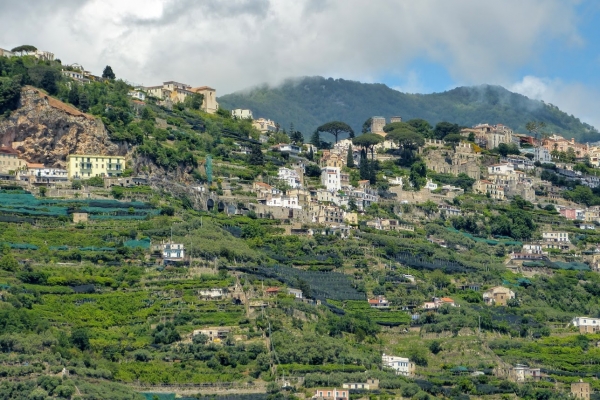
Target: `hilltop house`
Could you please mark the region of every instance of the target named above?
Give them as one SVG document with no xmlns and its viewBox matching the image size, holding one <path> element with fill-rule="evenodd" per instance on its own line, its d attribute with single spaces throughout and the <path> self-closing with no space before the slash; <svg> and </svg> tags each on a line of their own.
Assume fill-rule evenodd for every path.
<svg viewBox="0 0 600 400">
<path fill-rule="evenodd" d="M 345 389 L 329 388 L 315 388 L 315 393 L 312 397 L 313 400 L 349 400 L 349 390 Z"/>
<path fill-rule="evenodd" d="M 573 326 L 578 327 L 581 333 L 595 333 L 600 332 L 600 318 L 580 317 L 575 317 L 572 321 Z"/>
<path fill-rule="evenodd" d="M 582 382 L 584 380 L 580 379 L 578 380 L 580 381 L 571 383 L 571 396 L 577 399 L 581 399 L 588 400 L 590 399 L 590 384 L 586 382 Z"/>
<path fill-rule="evenodd" d="M 542 232 L 542 237 L 545 242 L 570 242 L 569 237 L 569 233 L 567 232 Z"/>
<path fill-rule="evenodd" d="M 367 378 L 366 383 L 344 383 L 343 386 L 344 389 L 357 390 L 378 390 L 379 388 L 379 380 L 377 379 L 368 379 Z"/>
<path fill-rule="evenodd" d="M 216 90 L 207 86 L 198 87 L 194 88 L 187 84 L 173 81 L 163 82 L 163 85 L 154 86 L 140 87 L 145 91 L 148 96 L 151 96 L 163 101 L 169 101 L 173 104 L 183 102 L 186 98 L 195 94 L 203 94 L 203 101 L 200 109 L 205 112 L 210 113 L 215 113 L 218 109 L 218 104 L 216 100 Z"/>
<path fill-rule="evenodd" d="M 505 287 L 498 286 L 492 288 L 488 290 L 483 293 L 483 299 L 486 304 L 491 305 L 496 305 L 505 306 L 508 300 L 515 298 L 515 293 L 511 290 Z"/>
<path fill-rule="evenodd" d="M 389 302 L 384 296 L 380 295 L 375 298 L 367 300 L 371 308 L 376 308 L 380 309 L 389 308 Z"/>
<path fill-rule="evenodd" d="M 383 366 L 394 369 L 397 375 L 413 376 L 415 371 L 415 364 L 407 358 L 403 357 L 392 356 L 384 354 L 382 356 L 382 362 Z"/>
<path fill-rule="evenodd" d="M 162 245 L 163 249 L 162 253 L 163 255 L 163 259 L 170 261 L 183 261 L 185 257 L 185 252 L 183 244 L 166 243 Z"/>
<path fill-rule="evenodd" d="M 0 148 L 0 174 L 14 174 L 18 171 L 25 169 L 27 166 L 27 162 L 19 157 L 19 152 L 16 150 L 10 147 L 2 145 Z"/>
<path fill-rule="evenodd" d="M 207 328 L 198 329 L 193 331 L 193 336 L 199 335 L 201 334 L 207 336 L 210 342 L 219 342 L 227 338 L 227 337 L 231 331 L 231 327 L 209 327 Z"/>
</svg>

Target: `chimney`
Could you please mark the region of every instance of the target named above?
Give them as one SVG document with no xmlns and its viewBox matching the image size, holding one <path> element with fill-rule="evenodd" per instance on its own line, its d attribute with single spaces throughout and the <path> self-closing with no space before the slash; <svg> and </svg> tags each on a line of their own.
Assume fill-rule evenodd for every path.
<svg viewBox="0 0 600 400">
<path fill-rule="evenodd" d="M 573 136 L 571 139 L 571 144 L 575 144 L 573 143 L 575 142 Z"/>
</svg>

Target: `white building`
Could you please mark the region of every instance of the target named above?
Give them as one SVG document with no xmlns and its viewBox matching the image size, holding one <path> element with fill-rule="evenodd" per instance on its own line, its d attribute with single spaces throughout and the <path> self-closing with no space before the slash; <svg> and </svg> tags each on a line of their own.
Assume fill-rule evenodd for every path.
<svg viewBox="0 0 600 400">
<path fill-rule="evenodd" d="M 391 368 L 395 370 L 397 375 L 412 376 L 415 370 L 415 364 L 407 358 L 403 357 L 399 357 L 382 354 L 382 363 L 384 367 Z"/>
<path fill-rule="evenodd" d="M 248 109 L 235 109 L 231 111 L 232 117 L 239 119 L 248 119 L 252 120 L 253 118 L 252 111 Z"/>
<path fill-rule="evenodd" d="M 301 181 L 302 182 L 300 175 L 296 170 L 283 167 L 280 167 L 278 173 L 278 178 L 286 183 L 290 188 L 294 189 L 302 187 Z"/>
<path fill-rule="evenodd" d="M 502 163 L 500 164 L 495 164 L 488 167 L 488 174 L 507 174 L 514 173 L 515 170 L 513 165 L 508 163 Z"/>
<path fill-rule="evenodd" d="M 146 97 L 146 96 L 145 92 L 140 89 L 136 89 L 132 91 L 127 92 L 129 93 L 127 94 L 131 97 L 141 101 L 145 101 Z"/>
<path fill-rule="evenodd" d="M 432 180 L 427 180 L 427 182 L 424 188 L 429 190 L 432 191 L 436 190 L 438 187 L 438 185 L 437 184 L 432 182 Z"/>
<path fill-rule="evenodd" d="M 303 209 L 299 202 L 298 196 L 277 196 L 273 197 L 267 199 L 266 204 L 267 206 L 287 208 L 298 209 Z"/>
<path fill-rule="evenodd" d="M 341 179 L 340 172 L 341 172 L 339 167 L 326 167 L 322 169 L 321 180 L 321 184 L 326 187 L 327 191 L 336 191 L 341 190 Z"/>
<path fill-rule="evenodd" d="M 301 153 L 301 147 L 294 144 L 279 144 L 274 146 L 273 145 L 273 149 L 278 151 L 282 153 L 288 153 L 291 155 L 296 156 Z"/>
<path fill-rule="evenodd" d="M 543 254 L 542 246 L 538 244 L 524 244 L 522 250 L 523 253 L 528 254 Z"/>
<path fill-rule="evenodd" d="M 91 81 L 90 80 L 84 76 L 83 72 L 80 70 L 62 70 L 61 72 L 63 76 L 65 76 L 79 82 L 87 83 Z"/>
<path fill-rule="evenodd" d="M 600 333 L 600 318 L 576 317 L 571 321 L 574 326 L 579 328 L 580 333 Z"/>
<path fill-rule="evenodd" d="M 303 298 L 303 294 L 302 290 L 298 289 L 291 288 L 287 288 L 286 290 L 288 295 L 294 295 L 295 297 L 296 298 L 301 299 Z"/>
<path fill-rule="evenodd" d="M 550 152 L 547 148 L 540 146 L 539 147 L 535 147 L 534 152 L 534 160 L 543 164 L 546 163 L 553 163 L 552 158 Z"/>
<path fill-rule="evenodd" d="M 49 183 L 68 182 L 68 174 L 67 170 L 61 169 L 51 168 L 47 168 L 42 164 L 31 163 L 27 163 L 27 171 L 20 174 L 21 180 L 28 181 L 32 183 Z"/>
<path fill-rule="evenodd" d="M 179 261 L 183 260 L 185 255 L 184 250 L 184 244 L 179 244 L 167 243 L 163 245 L 163 258 L 166 260 Z"/>
<path fill-rule="evenodd" d="M 543 232 L 542 235 L 544 241 L 549 242 L 570 242 L 569 237 L 569 233 L 567 232 Z"/>
<path fill-rule="evenodd" d="M 208 288 L 204 289 L 200 289 L 198 292 L 199 296 L 205 298 L 214 299 L 218 299 L 223 298 L 226 294 L 227 293 L 226 289 L 220 288 Z"/>
</svg>

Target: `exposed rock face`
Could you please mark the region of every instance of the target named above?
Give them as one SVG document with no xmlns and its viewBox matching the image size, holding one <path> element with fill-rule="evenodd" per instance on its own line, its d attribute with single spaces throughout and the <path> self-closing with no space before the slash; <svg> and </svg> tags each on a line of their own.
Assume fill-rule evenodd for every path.
<svg viewBox="0 0 600 400">
<path fill-rule="evenodd" d="M 30 162 L 42 163 L 49 167 L 65 167 L 67 154 L 125 155 L 127 151 L 127 144 L 120 145 L 110 140 L 108 134 L 101 120 L 82 112 L 71 106 L 49 96 L 34 87 L 27 86 L 22 89 L 19 108 L 11 114 L 8 119 L 0 121 L 0 143 L 14 148 L 20 152 L 20 157 Z"/>
</svg>

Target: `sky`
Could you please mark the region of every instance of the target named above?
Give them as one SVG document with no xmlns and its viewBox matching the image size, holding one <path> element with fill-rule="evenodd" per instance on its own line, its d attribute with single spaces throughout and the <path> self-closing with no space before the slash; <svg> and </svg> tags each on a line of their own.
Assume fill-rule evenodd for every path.
<svg viewBox="0 0 600 400">
<path fill-rule="evenodd" d="M 464 85 L 497 84 L 532 98 L 546 101 L 600 129 L 600 118 L 597 105 L 600 99 L 600 1 L 594 0 L 205 0 L 0 0 L 0 48 L 10 49 L 25 43 L 54 53 L 64 64 L 78 63 L 98 75 L 109 64 L 118 77 L 133 84 L 154 85 L 173 80 L 196 86 L 212 86 L 221 95 L 265 83 L 275 85 L 286 78 L 315 75 L 386 84 L 395 89 L 412 93 L 440 92 Z"/>
</svg>

